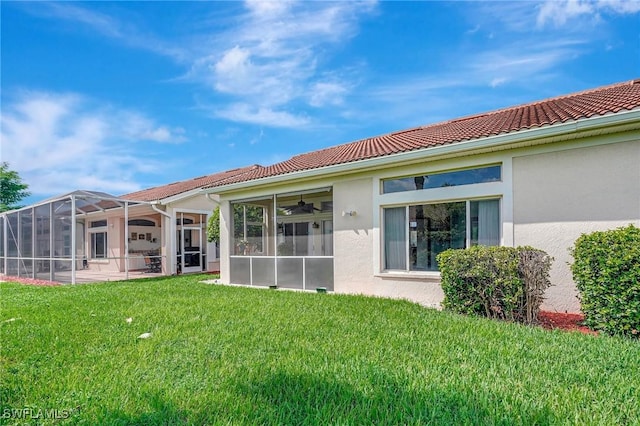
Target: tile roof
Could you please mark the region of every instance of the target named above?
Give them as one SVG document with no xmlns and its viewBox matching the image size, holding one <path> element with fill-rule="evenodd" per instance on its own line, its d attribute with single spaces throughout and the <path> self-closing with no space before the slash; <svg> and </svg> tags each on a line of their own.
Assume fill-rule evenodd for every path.
<svg viewBox="0 0 640 426">
<path fill-rule="evenodd" d="M 249 173 L 262 167 L 258 165 L 244 167 L 226 171 L 178 182 L 171 183 L 166 185 L 151 188 L 119 196 L 123 199 L 135 201 L 154 201 L 164 199 L 193 190 L 209 186 L 215 186 L 224 184 L 230 179 L 241 179 L 242 175 Z"/>
<path fill-rule="evenodd" d="M 214 187 L 307 170 L 422 149 L 445 145 L 546 126 L 633 109 L 640 107 L 640 79 L 632 81 L 625 82 L 531 103 L 415 128 L 369 138 L 295 156 L 285 161 L 264 167 L 258 167 L 228 179 L 214 182 L 208 187 Z"/>
</svg>

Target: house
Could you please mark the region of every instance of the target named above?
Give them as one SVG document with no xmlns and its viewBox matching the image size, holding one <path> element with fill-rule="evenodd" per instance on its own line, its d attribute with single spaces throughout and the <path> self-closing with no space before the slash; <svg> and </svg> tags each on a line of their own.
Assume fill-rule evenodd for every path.
<svg viewBox="0 0 640 426">
<path fill-rule="evenodd" d="M 215 271 L 219 269 L 218 250 L 216 244 L 206 242 L 206 221 L 218 204 L 216 195 L 205 195 L 200 192 L 202 188 L 251 171 L 260 166 L 249 166 L 147 189 L 117 197 L 101 192 L 78 190 L 17 210 L 0 214 L 0 274 L 68 283 L 124 279 L 143 274 L 171 274 L 192 272 Z"/>
<path fill-rule="evenodd" d="M 463 248 L 478 244 L 511 246 L 528 245 L 547 251 L 555 259 L 550 276 L 553 286 L 546 291 L 544 309 L 571 312 L 581 309 L 569 265 L 572 260 L 569 250 L 580 234 L 632 224 L 640 227 L 640 79 L 541 101 L 373 137 L 303 154 L 266 167 L 253 165 L 115 197 L 101 192 L 76 191 L 18 210 L 0 214 L 0 274 L 67 282 L 120 279 L 143 274 L 170 274 L 219 270 L 224 283 L 329 291 L 409 299 L 430 306 L 438 306 L 443 298 L 436 255 L 448 248 Z M 206 220 L 217 205 L 221 207 L 221 240 L 219 246 L 206 243 Z"/>
<path fill-rule="evenodd" d="M 306 289 L 324 288 L 339 293 L 352 293 L 409 299 L 430 306 L 437 306 L 443 298 L 436 255 L 448 248 L 463 248 L 478 244 L 513 246 L 528 245 L 544 250 L 555 259 L 551 273 L 552 286 L 546 293 L 545 309 L 572 312 L 579 311 L 580 305 L 570 271 L 570 248 L 580 234 L 632 224 L 640 227 L 640 79 L 527 104 L 382 135 L 303 154 L 267 167 L 259 167 L 209 185 L 203 192 L 219 196 L 221 211 L 220 271 L 222 283 Z"/>
</svg>

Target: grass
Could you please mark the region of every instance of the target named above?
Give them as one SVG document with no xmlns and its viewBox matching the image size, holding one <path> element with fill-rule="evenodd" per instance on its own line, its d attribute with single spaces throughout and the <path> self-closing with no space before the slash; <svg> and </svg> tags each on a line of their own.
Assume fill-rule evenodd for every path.
<svg viewBox="0 0 640 426">
<path fill-rule="evenodd" d="M 182 277 L 60 287 L 37 287 L 0 283 L 1 382 L 0 395 L 0 422 L 10 424 L 78 424 L 430 424 L 457 425 L 498 424 L 638 424 L 640 417 L 640 346 L 637 341 L 545 330 L 434 311 L 408 302 L 356 296 L 316 294 L 199 284 L 200 276 Z M 27 408 L 27 419 L 19 419 L 15 411 Z M 147 331 L 153 335 L 147 339 L 136 338 Z"/>
</svg>

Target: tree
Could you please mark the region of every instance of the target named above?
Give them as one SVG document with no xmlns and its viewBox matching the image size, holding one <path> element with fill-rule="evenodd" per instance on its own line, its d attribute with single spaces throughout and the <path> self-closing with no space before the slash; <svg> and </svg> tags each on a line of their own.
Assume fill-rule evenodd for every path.
<svg viewBox="0 0 640 426">
<path fill-rule="evenodd" d="M 209 217 L 207 229 L 207 238 L 208 242 L 220 242 L 220 208 L 216 207 L 213 211 L 212 215 Z"/>
<path fill-rule="evenodd" d="M 21 178 L 17 172 L 9 169 L 9 164 L 3 161 L 0 165 L 0 212 L 21 208 L 21 206 L 15 204 L 30 195 L 27 184 L 23 182 Z"/>
</svg>

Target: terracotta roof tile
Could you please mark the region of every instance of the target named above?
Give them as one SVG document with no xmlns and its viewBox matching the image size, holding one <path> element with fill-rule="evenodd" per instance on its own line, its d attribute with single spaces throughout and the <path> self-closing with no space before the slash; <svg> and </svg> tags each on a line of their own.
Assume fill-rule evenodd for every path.
<svg viewBox="0 0 640 426">
<path fill-rule="evenodd" d="M 405 130 L 361 140 L 295 156 L 285 161 L 265 167 L 261 167 L 212 183 L 209 187 L 242 182 L 300 171 L 313 169 L 399 153 L 455 143 L 545 126 L 633 109 L 640 107 L 640 79 L 522 105 Z"/>
<path fill-rule="evenodd" d="M 250 166 L 212 174 L 191 179 L 172 183 L 123 195 L 119 198 L 135 201 L 153 201 L 160 200 L 190 191 L 201 188 L 214 185 L 221 185 L 232 179 L 242 179 L 242 176 L 262 167 L 258 165 Z"/>
</svg>

